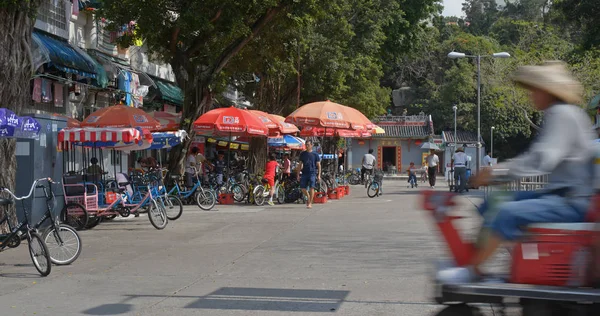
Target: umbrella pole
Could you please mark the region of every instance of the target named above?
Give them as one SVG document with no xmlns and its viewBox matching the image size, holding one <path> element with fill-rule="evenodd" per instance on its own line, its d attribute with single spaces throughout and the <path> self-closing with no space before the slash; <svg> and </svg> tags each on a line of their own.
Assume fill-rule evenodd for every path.
<svg viewBox="0 0 600 316">
<path fill-rule="evenodd" d="M 232 134 L 230 131 L 229 136 L 229 140 L 227 154 L 227 164 L 228 172 L 229 174 L 230 158 L 231 144 L 232 138 Z"/>
</svg>

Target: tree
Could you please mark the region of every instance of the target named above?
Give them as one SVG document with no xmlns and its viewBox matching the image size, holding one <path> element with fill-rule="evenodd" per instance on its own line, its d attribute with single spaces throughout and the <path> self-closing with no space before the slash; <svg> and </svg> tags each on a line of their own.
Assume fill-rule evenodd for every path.
<svg viewBox="0 0 600 316">
<path fill-rule="evenodd" d="M 211 108 L 215 90 L 224 83 L 223 71 L 232 59 L 237 55 L 254 39 L 260 36 L 263 30 L 276 18 L 283 15 L 292 20 L 311 13 L 315 9 L 314 0 L 299 1 L 289 0 L 265 0 L 247 1 L 225 0 L 214 1 L 146 0 L 105 0 L 98 16 L 109 18 L 111 28 L 116 29 L 132 21 L 136 24 L 135 35 L 120 38 L 121 45 L 126 46 L 136 37 L 143 38 L 149 49 L 171 65 L 178 84 L 184 92 L 184 102 L 181 128 L 191 132 L 192 121 L 205 111 Z M 174 150 L 169 163 L 169 168 L 173 171 L 179 168 L 191 141 L 186 140 Z"/>
<path fill-rule="evenodd" d="M 28 104 L 31 98 L 29 88 L 31 78 L 34 72 L 31 51 L 31 36 L 37 10 L 43 0 L 30 0 L 26 1 L 10 0 L 0 0 L 0 70 L 0 107 L 8 108 L 19 115 L 23 105 Z M 16 166 L 16 142 L 12 139 L 0 139 L 0 165 L 3 169 L 0 173 L 0 187 L 15 188 Z M 13 215 L 11 219 L 15 219 L 14 212 L 9 212 Z"/>
<path fill-rule="evenodd" d="M 574 21 L 582 36 L 582 43 L 584 48 L 587 49 L 600 45 L 600 25 L 598 22 L 598 16 L 600 16 L 600 0 L 559 0 L 554 1 L 553 8 L 565 15 L 558 21 L 565 23 L 573 23 Z"/>
<path fill-rule="evenodd" d="M 466 0 L 463 4 L 463 11 L 466 16 L 465 20 L 469 23 L 468 28 L 469 32 L 476 35 L 484 35 L 488 33 L 489 29 L 493 24 L 497 18 L 499 13 L 497 2 L 494 0 Z"/>
</svg>

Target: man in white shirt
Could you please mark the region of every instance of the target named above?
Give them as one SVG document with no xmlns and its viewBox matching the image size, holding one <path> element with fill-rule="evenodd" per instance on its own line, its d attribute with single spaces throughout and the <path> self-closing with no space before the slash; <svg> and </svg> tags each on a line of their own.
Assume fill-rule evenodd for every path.
<svg viewBox="0 0 600 316">
<path fill-rule="evenodd" d="M 489 150 L 486 155 L 483 159 L 483 166 L 487 168 L 492 166 L 492 160 Z"/>
<path fill-rule="evenodd" d="M 466 165 L 468 160 L 467 156 L 464 152 L 464 148 L 460 147 L 457 148 L 452 160 L 452 166 L 454 170 L 455 188 L 455 192 L 462 193 L 466 190 Z"/>
<path fill-rule="evenodd" d="M 433 189 L 435 188 L 436 180 L 436 174 L 439 173 L 439 157 L 436 155 L 434 149 L 430 150 L 430 154 L 426 157 L 427 166 L 428 166 L 427 170 L 430 187 Z"/>
<path fill-rule="evenodd" d="M 376 163 L 376 159 L 374 155 L 371 153 L 373 153 L 373 149 L 369 149 L 368 153 L 364 155 L 362 161 L 361 176 L 361 180 L 364 184 L 364 176 L 367 171 L 371 174 L 374 167 Z"/>
</svg>

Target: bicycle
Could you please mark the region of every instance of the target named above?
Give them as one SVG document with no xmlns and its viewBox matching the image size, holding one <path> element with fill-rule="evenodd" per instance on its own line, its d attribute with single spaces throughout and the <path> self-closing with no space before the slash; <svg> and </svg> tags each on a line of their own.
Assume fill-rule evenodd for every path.
<svg viewBox="0 0 600 316">
<path fill-rule="evenodd" d="M 377 170 L 374 175 L 373 180 L 369 185 L 367 189 L 367 195 L 371 198 L 382 195 L 382 191 L 383 171 L 379 170 Z"/>
<path fill-rule="evenodd" d="M 11 233 L 0 235 L 2 242 L 0 245 L 0 252 L 8 248 L 15 248 L 19 246 L 21 242 L 21 237 L 24 233 L 28 243 L 29 253 L 35 267 L 42 277 L 50 274 L 51 270 L 51 262 L 49 250 L 41 237 L 38 233 L 36 229 L 30 226 L 23 200 L 31 197 L 38 182 L 46 180 L 51 181 L 49 178 L 35 180 L 28 195 L 23 197 L 16 197 L 8 188 L 0 188 L 0 192 L 6 192 L 16 201 L 21 201 L 23 204 L 24 218 L 23 222 L 19 223 L 14 229 L 10 222 L 8 212 L 8 207 L 15 202 L 12 199 L 0 198 L 0 206 L 5 206 L 4 213 L 4 218 L 0 222 L 1 225 L 7 222 Z M 37 246 L 40 249 L 33 249 Z"/>
<path fill-rule="evenodd" d="M 260 180 L 263 184 L 259 185 L 254 188 L 254 195 L 255 205 L 262 206 L 269 194 L 271 187 L 265 179 Z M 285 201 L 285 192 L 284 187 L 280 183 L 278 178 L 274 184 L 275 189 L 274 196 L 279 204 L 283 204 Z"/>
<path fill-rule="evenodd" d="M 43 239 L 49 251 L 52 263 L 59 265 L 68 265 L 75 261 L 80 255 L 82 248 L 82 243 L 80 237 L 74 228 L 68 225 L 60 223 L 59 216 L 61 215 L 57 214 L 53 219 L 52 211 L 55 207 L 51 203 L 55 198 L 54 194 L 50 186 L 47 188 L 43 185 L 38 185 L 35 187 L 43 189 L 46 200 L 46 211 L 44 215 L 34 226 L 35 229 L 39 229 L 45 221 L 50 220 L 50 226 L 42 234 Z M 49 186 L 53 183 L 49 181 Z"/>
</svg>

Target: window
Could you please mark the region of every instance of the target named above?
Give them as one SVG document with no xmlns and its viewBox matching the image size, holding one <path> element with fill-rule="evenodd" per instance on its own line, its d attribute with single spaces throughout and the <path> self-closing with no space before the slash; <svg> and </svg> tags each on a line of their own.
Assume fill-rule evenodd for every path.
<svg viewBox="0 0 600 316">
<path fill-rule="evenodd" d="M 64 31 L 68 31 L 68 21 L 66 12 L 67 12 L 66 0 L 51 0 L 49 1 L 44 1 L 38 10 L 38 14 L 37 18 L 38 20 L 47 24 L 52 27 L 54 27 Z"/>
</svg>

